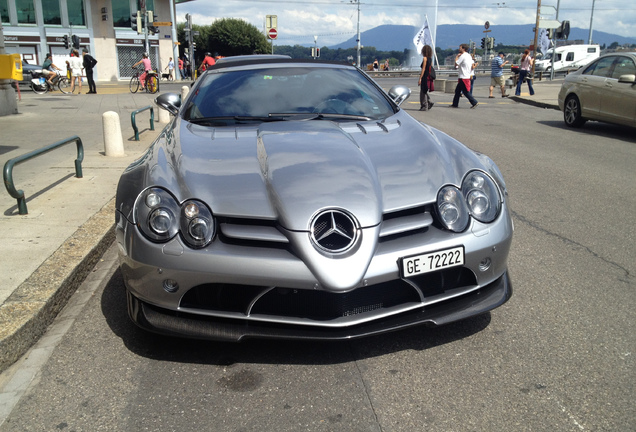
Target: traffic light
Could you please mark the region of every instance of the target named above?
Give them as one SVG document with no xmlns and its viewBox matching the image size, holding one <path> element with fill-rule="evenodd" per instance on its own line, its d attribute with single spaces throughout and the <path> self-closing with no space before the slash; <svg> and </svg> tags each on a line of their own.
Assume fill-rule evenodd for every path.
<svg viewBox="0 0 636 432">
<path fill-rule="evenodd" d="M 153 11 L 147 11 L 147 28 L 150 34 L 154 35 L 160 32 L 158 27 L 152 25 L 158 18 L 159 17 L 154 15 Z"/>
<path fill-rule="evenodd" d="M 481 48 L 484 49 L 486 48 L 486 38 L 482 38 L 481 41 Z"/>
<path fill-rule="evenodd" d="M 495 38 L 494 37 L 490 37 L 489 40 L 489 49 L 491 49 L 491 51 L 494 47 Z"/>
<path fill-rule="evenodd" d="M 80 48 L 80 40 L 79 36 L 75 35 L 72 35 L 71 39 L 73 48 L 78 49 Z"/>
<path fill-rule="evenodd" d="M 563 39 L 567 40 L 570 32 L 570 22 L 568 21 L 563 21 L 560 26 L 560 27 L 556 29 L 556 38 L 559 39 Z"/>
<path fill-rule="evenodd" d="M 316 57 L 320 57 L 320 48 L 316 48 Z"/>
<path fill-rule="evenodd" d="M 63 37 L 63 41 L 65 49 L 69 49 L 70 45 L 69 43 L 69 39 L 68 35 L 64 35 Z"/>
<path fill-rule="evenodd" d="M 141 16 L 140 11 L 137 11 L 136 14 L 132 14 L 131 26 L 132 30 L 136 31 L 139 35 L 143 33 L 143 28 Z"/>
<path fill-rule="evenodd" d="M 469 46 L 469 50 L 470 52 L 474 52 L 475 50 L 476 45 L 474 41 L 471 40 Z"/>
</svg>

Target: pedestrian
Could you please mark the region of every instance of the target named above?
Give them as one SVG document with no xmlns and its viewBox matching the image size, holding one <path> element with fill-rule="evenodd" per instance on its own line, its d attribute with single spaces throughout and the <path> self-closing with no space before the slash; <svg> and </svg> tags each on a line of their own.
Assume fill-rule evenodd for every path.
<svg viewBox="0 0 636 432">
<path fill-rule="evenodd" d="M 75 82 L 78 81 L 78 94 L 81 94 L 82 84 L 82 77 L 83 65 L 82 61 L 79 57 L 79 52 L 76 48 L 72 50 L 72 55 L 69 61 L 69 65 L 71 70 L 71 93 L 73 93 L 75 88 Z"/>
<path fill-rule="evenodd" d="M 501 90 L 502 98 L 509 96 L 505 92 L 505 81 L 503 75 L 503 66 L 507 64 L 509 61 L 504 61 L 505 55 L 503 52 L 499 52 L 497 56 L 492 59 L 491 66 L 491 81 L 489 89 L 489 98 L 494 98 L 493 91 L 495 86 L 499 86 Z"/>
<path fill-rule="evenodd" d="M 89 54 L 87 49 L 85 47 L 82 51 L 83 59 L 83 65 L 85 72 L 89 88 L 88 94 L 97 94 L 96 89 L 95 82 L 93 76 L 93 67 L 97 64 L 97 60 Z"/>
<path fill-rule="evenodd" d="M 474 83 L 476 79 L 475 70 L 479 63 L 475 61 L 475 54 L 471 52 L 471 57 L 473 61 L 471 68 L 470 83 L 471 83 L 470 87 L 470 91 L 469 91 L 471 95 L 473 94 L 474 84 Z"/>
<path fill-rule="evenodd" d="M 384 65 L 384 69 L 385 71 L 389 71 L 390 68 L 389 59 L 386 59 Z"/>
<path fill-rule="evenodd" d="M 169 60 L 169 62 L 166 68 L 167 70 L 168 68 L 169 80 L 173 80 L 174 78 L 174 74 L 173 76 L 174 70 L 174 62 L 172 57 L 170 57 Z"/>
<path fill-rule="evenodd" d="M 421 70 L 418 82 L 420 89 L 420 111 L 427 111 L 432 108 L 433 104 L 430 100 L 429 91 L 429 78 L 432 65 L 432 58 L 433 54 L 432 49 L 429 45 L 423 45 L 421 52 L 423 58 L 421 66 Z"/>
<path fill-rule="evenodd" d="M 181 79 L 185 78 L 184 73 L 184 62 L 182 58 L 179 58 L 178 61 L 178 66 L 180 73 L 180 75 Z"/>
<path fill-rule="evenodd" d="M 379 63 L 377 59 L 375 59 L 373 63 L 373 70 L 375 71 L 379 71 Z"/>
<path fill-rule="evenodd" d="M 455 62 L 458 68 L 459 76 L 452 104 L 448 107 L 454 108 L 458 108 L 459 99 L 461 95 L 465 96 L 471 104 L 471 108 L 474 108 L 479 104 L 470 93 L 471 84 L 470 79 L 473 62 L 472 58 L 468 51 L 469 48 L 467 44 L 461 44 L 459 47 L 459 52 L 456 56 Z"/>
<path fill-rule="evenodd" d="M 527 48 L 522 56 L 517 85 L 515 93 L 516 96 L 520 96 L 521 92 L 521 86 L 525 78 L 528 84 L 530 95 L 534 95 L 534 90 L 532 84 L 533 77 L 529 76 L 531 72 L 534 59 L 530 56 L 530 52 Z"/>
<path fill-rule="evenodd" d="M 190 79 L 192 79 L 191 63 L 187 57 L 184 57 L 184 72 L 186 76 Z"/>
</svg>

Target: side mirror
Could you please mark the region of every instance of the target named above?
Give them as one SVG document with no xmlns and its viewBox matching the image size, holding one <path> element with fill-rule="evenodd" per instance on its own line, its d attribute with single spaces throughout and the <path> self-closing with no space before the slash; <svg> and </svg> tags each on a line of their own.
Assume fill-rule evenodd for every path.
<svg viewBox="0 0 636 432">
<path fill-rule="evenodd" d="M 625 75 L 621 75 L 618 80 L 619 83 L 628 83 L 632 84 L 636 83 L 636 75 L 632 74 L 627 74 Z"/>
<path fill-rule="evenodd" d="M 155 99 L 155 103 L 161 108 L 167 110 L 171 114 L 176 116 L 178 114 L 181 104 L 181 99 L 180 95 L 173 93 L 166 93 L 162 94 Z"/>
<path fill-rule="evenodd" d="M 388 94 L 391 99 L 399 106 L 406 100 L 410 97 L 411 91 L 407 86 L 403 85 L 396 85 L 389 90 Z"/>
</svg>

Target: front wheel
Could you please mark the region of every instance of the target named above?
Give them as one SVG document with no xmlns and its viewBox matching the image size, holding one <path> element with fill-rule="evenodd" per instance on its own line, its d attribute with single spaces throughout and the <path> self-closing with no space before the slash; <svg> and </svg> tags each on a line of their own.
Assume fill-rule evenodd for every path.
<svg viewBox="0 0 636 432">
<path fill-rule="evenodd" d="M 146 87 L 148 92 L 152 94 L 157 93 L 158 89 L 158 81 L 156 76 L 149 76 L 146 81 Z"/>
<path fill-rule="evenodd" d="M 130 81 L 129 88 L 131 93 L 135 93 L 139 90 L 140 82 L 138 77 L 132 77 Z"/>
<path fill-rule="evenodd" d="M 580 102 L 576 95 L 571 95 L 566 98 L 564 106 L 564 120 L 567 126 L 572 127 L 582 127 L 587 120 L 582 117 L 582 112 Z"/>
<path fill-rule="evenodd" d="M 46 83 L 45 83 L 42 85 L 31 82 L 31 88 L 36 94 L 40 94 L 41 95 L 47 93 L 48 89 L 48 87 Z"/>
<path fill-rule="evenodd" d="M 58 88 L 62 93 L 66 94 L 70 94 L 71 92 L 70 85 L 70 81 L 65 77 L 61 77 L 58 81 Z"/>
</svg>

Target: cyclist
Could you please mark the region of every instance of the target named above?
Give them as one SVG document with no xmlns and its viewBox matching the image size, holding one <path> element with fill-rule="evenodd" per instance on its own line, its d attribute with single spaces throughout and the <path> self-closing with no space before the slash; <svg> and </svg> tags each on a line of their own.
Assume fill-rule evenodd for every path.
<svg viewBox="0 0 636 432">
<path fill-rule="evenodd" d="M 215 65 L 216 61 L 215 60 L 212 56 L 210 52 L 205 52 L 205 57 L 201 64 L 199 68 L 199 72 L 201 73 L 205 71 L 209 66 L 211 66 Z"/>
<path fill-rule="evenodd" d="M 148 53 L 144 52 L 142 60 L 139 61 L 132 66 L 134 68 L 139 65 L 143 63 L 144 72 L 139 78 L 142 89 L 143 88 L 145 84 L 145 80 L 147 76 L 148 72 L 152 70 L 152 67 L 150 59 L 148 57 Z"/>
<path fill-rule="evenodd" d="M 52 80 L 56 75 L 54 71 L 56 70 L 60 71 L 62 70 L 52 63 L 52 55 L 49 53 L 47 53 L 46 58 L 42 66 L 42 74 L 47 80 L 50 85 L 53 86 Z"/>
</svg>

